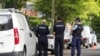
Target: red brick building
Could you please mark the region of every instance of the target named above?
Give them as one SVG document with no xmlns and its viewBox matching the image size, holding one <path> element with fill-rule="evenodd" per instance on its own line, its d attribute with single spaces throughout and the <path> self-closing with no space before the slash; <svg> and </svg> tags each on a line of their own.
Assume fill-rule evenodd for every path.
<svg viewBox="0 0 100 56">
<path fill-rule="evenodd" d="M 35 9 L 33 5 L 34 4 L 30 2 L 26 2 L 25 8 L 22 8 L 23 15 L 24 14 L 25 14 L 29 16 L 32 16 L 37 17 L 38 15 L 38 13 Z"/>
</svg>

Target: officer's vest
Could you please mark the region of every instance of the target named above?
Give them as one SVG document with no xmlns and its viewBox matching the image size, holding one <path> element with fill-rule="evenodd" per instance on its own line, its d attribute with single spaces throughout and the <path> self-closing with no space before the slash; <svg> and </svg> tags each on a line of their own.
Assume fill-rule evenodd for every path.
<svg viewBox="0 0 100 56">
<path fill-rule="evenodd" d="M 73 30 L 73 31 L 72 35 L 75 36 L 81 36 L 81 34 L 83 30 L 83 26 L 80 24 L 76 24 L 78 25 L 77 29 Z"/>
</svg>

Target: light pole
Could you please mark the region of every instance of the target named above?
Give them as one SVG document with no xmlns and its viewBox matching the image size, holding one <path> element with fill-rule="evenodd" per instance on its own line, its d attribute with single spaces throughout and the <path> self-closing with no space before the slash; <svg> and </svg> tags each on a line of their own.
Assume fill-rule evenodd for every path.
<svg viewBox="0 0 100 56">
<path fill-rule="evenodd" d="M 3 0 L 0 0 L 1 4 L 0 3 L 0 8 L 3 8 Z"/>
<path fill-rule="evenodd" d="M 52 11 L 51 15 L 52 19 L 52 23 L 51 28 L 52 26 L 51 30 L 52 30 L 51 32 L 53 33 L 53 27 L 54 23 L 55 15 L 55 0 L 52 0 Z"/>
</svg>

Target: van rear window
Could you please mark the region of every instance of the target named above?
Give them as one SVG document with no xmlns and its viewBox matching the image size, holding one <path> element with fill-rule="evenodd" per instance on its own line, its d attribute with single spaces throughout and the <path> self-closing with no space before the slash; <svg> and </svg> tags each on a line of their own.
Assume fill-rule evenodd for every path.
<svg viewBox="0 0 100 56">
<path fill-rule="evenodd" d="M 12 20 L 12 16 L 10 15 L 0 15 L 0 31 L 9 30 L 13 28 Z"/>
</svg>

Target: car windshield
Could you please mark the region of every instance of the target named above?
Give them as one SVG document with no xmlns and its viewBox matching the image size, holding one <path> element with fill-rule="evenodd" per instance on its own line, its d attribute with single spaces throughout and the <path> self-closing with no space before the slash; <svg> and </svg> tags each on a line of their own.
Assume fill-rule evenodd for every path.
<svg viewBox="0 0 100 56">
<path fill-rule="evenodd" d="M 0 31 L 8 30 L 13 28 L 12 22 L 12 18 L 11 15 L 0 15 Z"/>
</svg>

